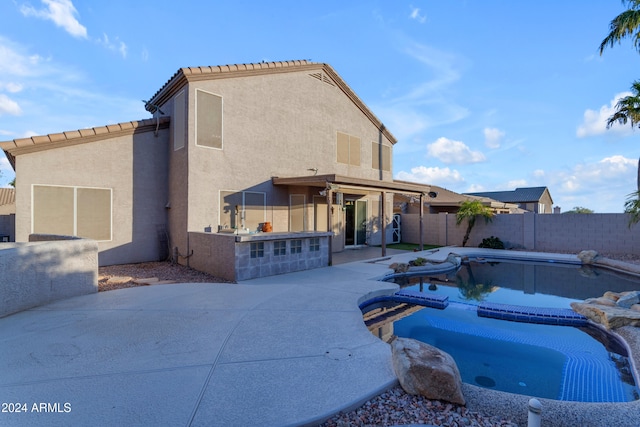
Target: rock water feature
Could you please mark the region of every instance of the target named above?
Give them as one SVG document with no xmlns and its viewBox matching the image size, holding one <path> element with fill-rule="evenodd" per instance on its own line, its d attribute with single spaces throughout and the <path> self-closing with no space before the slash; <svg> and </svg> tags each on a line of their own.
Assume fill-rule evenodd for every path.
<svg viewBox="0 0 640 427">
<path fill-rule="evenodd" d="M 574 302 L 570 305 L 574 311 L 586 317 L 593 322 L 601 325 L 610 330 L 619 328 L 625 326 L 640 326 L 640 290 L 624 292 L 619 293 L 613 292 L 605 292 L 603 296 L 588 299 L 583 302 Z M 640 269 L 636 266 L 602 257 L 595 251 L 583 251 L 578 254 L 578 258 L 585 264 L 601 267 L 636 275 L 640 275 Z"/>
</svg>

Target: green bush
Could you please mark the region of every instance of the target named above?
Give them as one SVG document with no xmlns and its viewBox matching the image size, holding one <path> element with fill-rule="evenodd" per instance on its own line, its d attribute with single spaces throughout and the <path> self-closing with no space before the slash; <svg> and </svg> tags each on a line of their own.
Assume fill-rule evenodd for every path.
<svg viewBox="0 0 640 427">
<path fill-rule="evenodd" d="M 409 261 L 409 264 L 413 266 L 424 266 L 427 262 L 427 260 L 425 258 L 419 257 L 414 260 Z"/>
<path fill-rule="evenodd" d="M 505 249 L 504 243 L 497 237 L 492 236 L 488 238 L 484 238 L 480 244 L 477 246 L 481 248 L 502 249 Z"/>
</svg>

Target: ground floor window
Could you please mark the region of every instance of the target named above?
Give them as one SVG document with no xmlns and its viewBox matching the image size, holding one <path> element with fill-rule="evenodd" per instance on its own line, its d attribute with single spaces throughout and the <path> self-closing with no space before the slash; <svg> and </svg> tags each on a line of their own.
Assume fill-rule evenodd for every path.
<svg viewBox="0 0 640 427">
<path fill-rule="evenodd" d="M 309 249 L 311 252 L 319 251 L 320 249 L 320 239 L 318 238 L 313 238 L 309 239 L 309 241 L 310 246 Z"/>
<path fill-rule="evenodd" d="M 248 229 L 251 231 L 261 230 L 263 225 L 266 220 L 266 194 L 262 192 L 238 191 L 220 191 L 220 214 L 219 225 L 234 229 Z"/>
<path fill-rule="evenodd" d="M 66 186 L 32 185 L 32 234 L 54 234 L 83 237 L 101 241 L 112 241 L 112 190 L 107 188 L 99 188 Z"/>
</svg>

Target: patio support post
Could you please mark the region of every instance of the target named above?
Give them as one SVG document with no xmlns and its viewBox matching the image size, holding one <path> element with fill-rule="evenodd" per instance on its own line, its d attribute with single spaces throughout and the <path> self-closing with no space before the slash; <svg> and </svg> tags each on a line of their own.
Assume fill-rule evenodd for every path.
<svg viewBox="0 0 640 427">
<path fill-rule="evenodd" d="M 420 195 L 419 228 L 419 235 L 420 233 L 419 242 L 419 250 L 422 251 L 424 250 L 423 237 L 423 230 L 424 224 L 423 226 L 424 208 L 424 193 L 421 193 Z"/>
<path fill-rule="evenodd" d="M 380 226 L 382 234 L 381 237 L 382 257 L 386 256 L 386 229 L 385 206 L 386 202 L 385 195 L 385 191 L 381 191 L 381 195 Z"/>
</svg>

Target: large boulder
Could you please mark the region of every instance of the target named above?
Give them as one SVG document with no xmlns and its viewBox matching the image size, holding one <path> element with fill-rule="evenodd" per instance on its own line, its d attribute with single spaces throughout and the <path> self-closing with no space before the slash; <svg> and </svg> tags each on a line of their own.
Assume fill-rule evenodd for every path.
<svg viewBox="0 0 640 427">
<path fill-rule="evenodd" d="M 596 260 L 600 258 L 600 257 L 597 251 L 591 250 L 585 250 L 580 252 L 577 256 L 581 261 L 584 264 L 593 264 Z"/>
<path fill-rule="evenodd" d="M 392 349 L 392 357 L 394 369 L 401 386 L 408 394 L 421 395 L 429 399 L 446 401 L 465 406 L 465 400 L 462 391 L 462 383 L 460 374 L 454 359 L 447 353 L 437 348 L 415 340 L 406 338 L 397 338 L 391 343 Z"/>
</svg>

